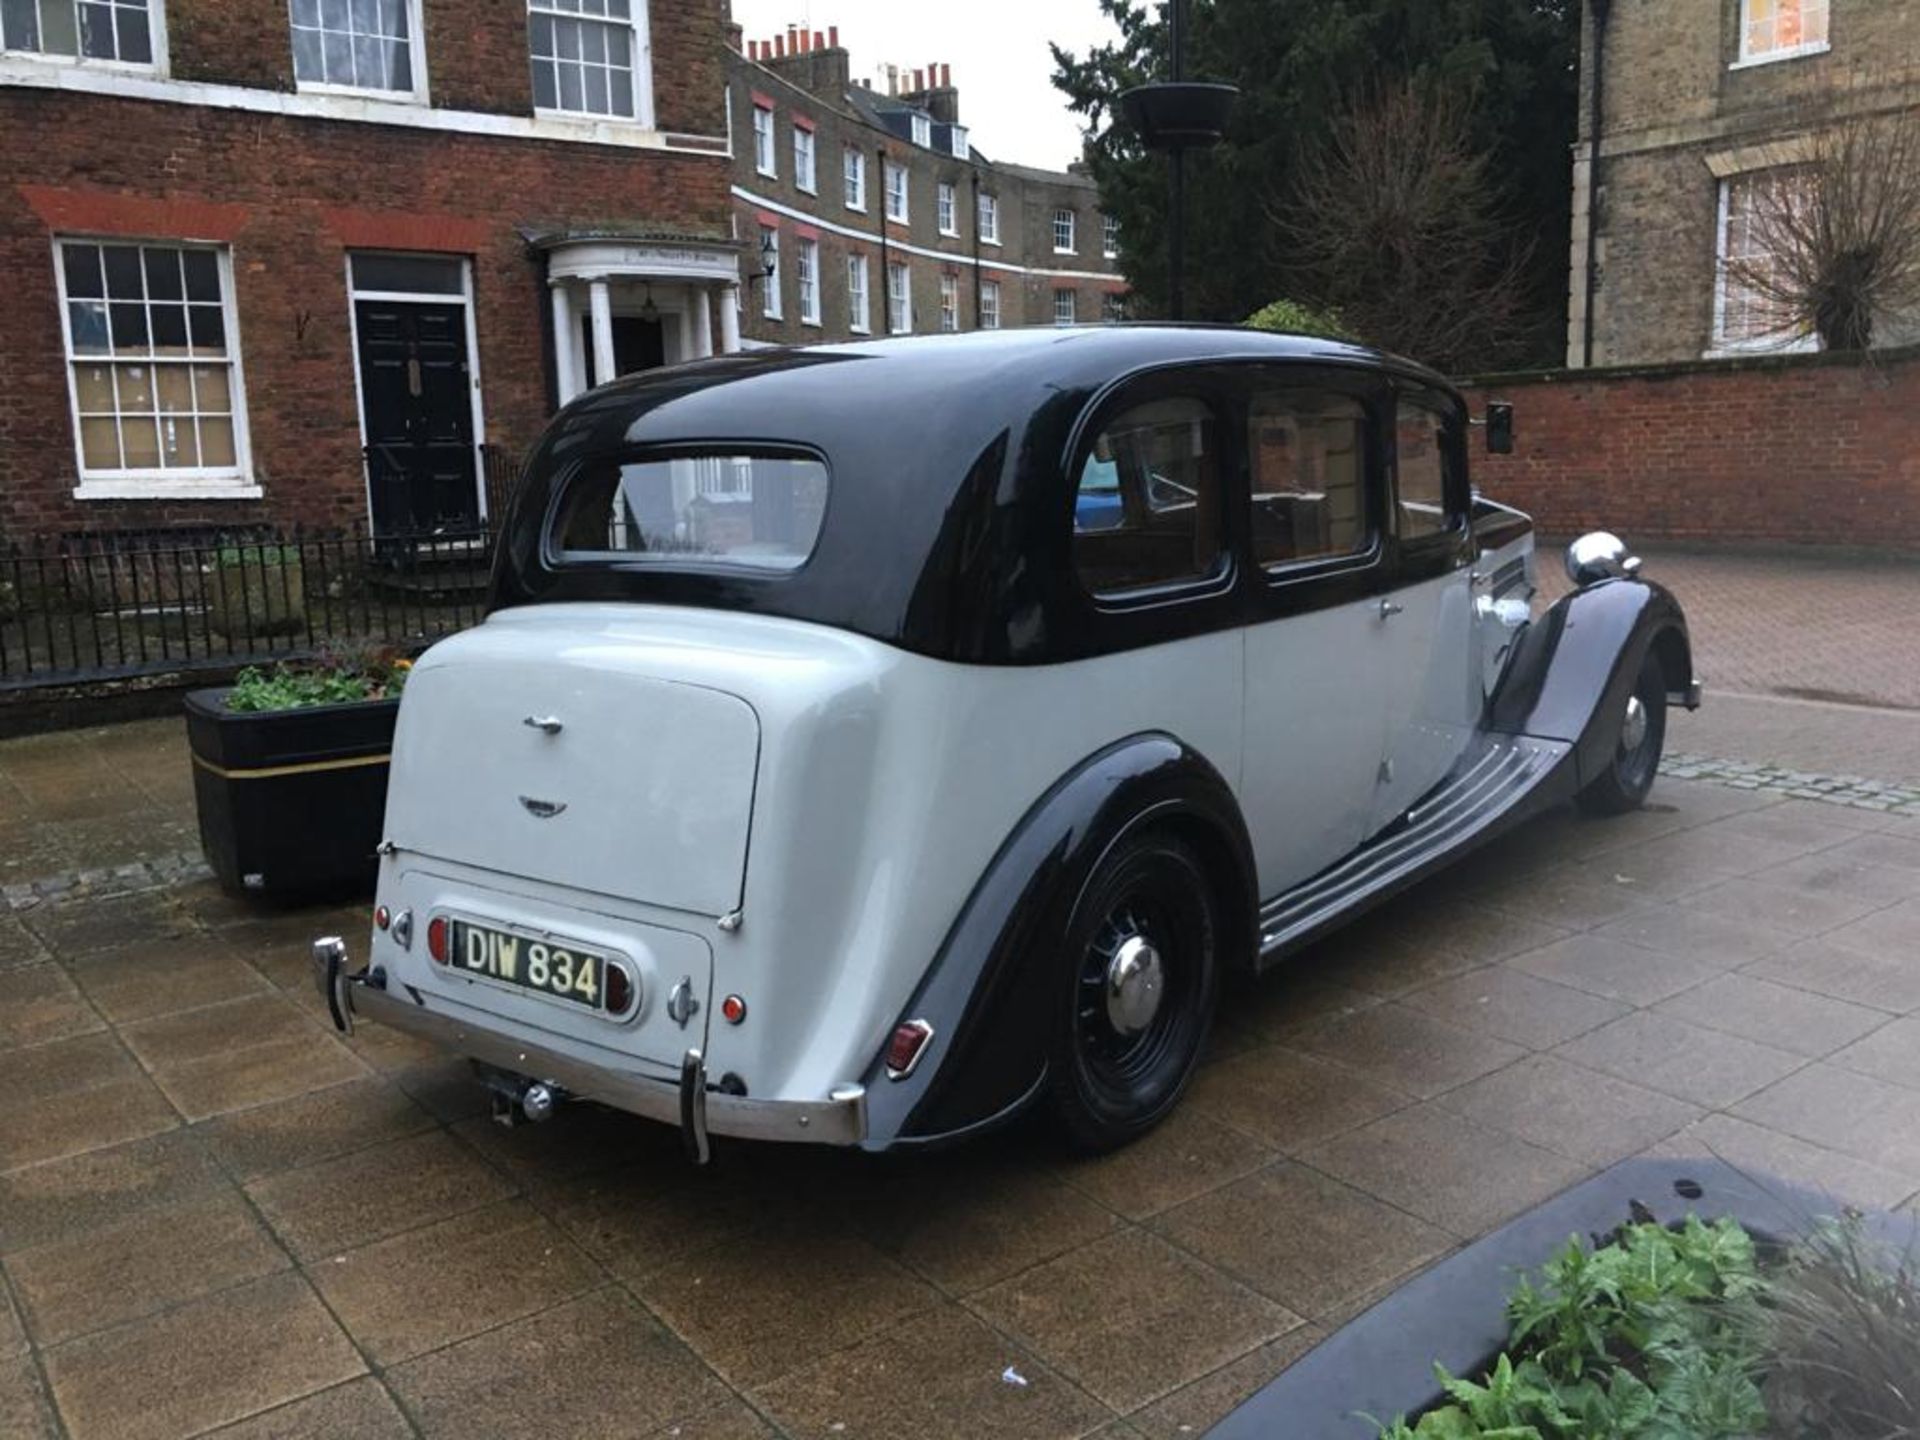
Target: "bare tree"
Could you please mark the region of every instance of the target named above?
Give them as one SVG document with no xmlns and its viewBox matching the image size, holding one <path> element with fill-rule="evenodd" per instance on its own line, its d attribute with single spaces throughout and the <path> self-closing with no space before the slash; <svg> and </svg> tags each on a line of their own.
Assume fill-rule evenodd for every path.
<svg viewBox="0 0 1920 1440">
<path fill-rule="evenodd" d="M 1724 264 L 1730 293 L 1742 292 L 1754 302 L 1760 334 L 1788 339 L 1813 333 L 1828 350 L 1865 351 L 1903 329 L 1920 325 L 1920 108 L 1887 113 L 1851 115 L 1815 128 L 1800 150 L 1806 158 L 1748 177 L 1741 211 L 1728 219 L 1746 230 Z"/>
<path fill-rule="evenodd" d="M 1467 104 L 1437 86 L 1408 82 L 1394 87 L 1364 90 L 1351 96 L 1331 119 L 1323 140 L 1299 156 L 1290 190 L 1268 213 L 1309 301 L 1337 313 L 1365 340 L 1458 374 L 1498 363 L 1527 337 L 1524 275 L 1530 248 L 1514 241 L 1496 202 L 1487 155 L 1473 149 Z"/>
</svg>

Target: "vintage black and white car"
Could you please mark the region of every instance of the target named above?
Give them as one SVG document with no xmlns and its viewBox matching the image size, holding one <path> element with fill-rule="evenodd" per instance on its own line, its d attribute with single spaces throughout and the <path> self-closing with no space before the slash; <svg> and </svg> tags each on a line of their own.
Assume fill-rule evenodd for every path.
<svg viewBox="0 0 1920 1440">
<path fill-rule="evenodd" d="M 925 338 L 736 355 L 622 380 L 580 397 L 551 424 L 512 503 L 484 624 L 433 647 L 416 665 L 399 718 L 370 955 L 357 965 L 337 938 L 315 942 L 315 974 L 340 1026 L 379 1020 L 471 1056 L 505 1116 L 541 1117 L 566 1098 L 587 1098 L 678 1125 L 699 1159 L 711 1134 L 885 1149 L 960 1138 L 1042 1105 L 1081 1146 L 1113 1147 L 1169 1113 L 1193 1074 L 1224 981 L 1266 968 L 1525 817 L 1573 798 L 1600 813 L 1636 807 L 1653 784 L 1670 705 L 1698 703 L 1683 612 L 1611 536 L 1588 536 L 1568 553 L 1576 589 L 1535 617 L 1532 522 L 1469 488 L 1469 436 L 1480 422 L 1496 450 L 1512 428 L 1503 406 L 1478 423 L 1446 380 L 1414 364 L 1337 342 L 1202 327 L 1112 327 Z"/>
</svg>

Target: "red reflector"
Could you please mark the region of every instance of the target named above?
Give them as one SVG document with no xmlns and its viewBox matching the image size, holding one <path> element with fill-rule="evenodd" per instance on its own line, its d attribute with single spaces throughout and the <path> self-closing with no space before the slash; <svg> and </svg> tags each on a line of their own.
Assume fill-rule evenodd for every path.
<svg viewBox="0 0 1920 1440">
<path fill-rule="evenodd" d="M 632 1000 L 632 982 L 626 970 L 619 965 L 608 963 L 605 968 L 604 986 L 608 1013 L 616 1015 L 622 1014 L 630 1007 Z"/>
<path fill-rule="evenodd" d="M 886 1050 L 885 1063 L 891 1079 L 905 1079 L 913 1070 L 934 1032 L 931 1026 L 924 1020 L 916 1019 L 901 1023 L 893 1033 Z"/>
<path fill-rule="evenodd" d="M 429 923 L 427 930 L 427 943 L 429 954 L 434 961 L 445 964 L 448 959 L 449 928 L 447 920 L 443 917 L 434 917 Z"/>
<path fill-rule="evenodd" d="M 380 905 L 374 912 L 374 922 L 377 928 L 384 932 L 390 927 L 390 912 L 386 906 Z"/>
<path fill-rule="evenodd" d="M 747 1007 L 743 998 L 737 995 L 728 995 L 723 1000 L 721 1010 L 723 1018 L 730 1023 L 737 1025 L 743 1022 L 747 1013 Z"/>
</svg>

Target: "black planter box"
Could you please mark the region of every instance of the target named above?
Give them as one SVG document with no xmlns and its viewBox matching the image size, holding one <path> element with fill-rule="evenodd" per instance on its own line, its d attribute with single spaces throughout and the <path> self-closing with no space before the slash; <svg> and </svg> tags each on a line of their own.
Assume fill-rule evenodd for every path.
<svg viewBox="0 0 1920 1440">
<path fill-rule="evenodd" d="M 225 709 L 226 688 L 191 691 L 185 701 L 201 840 L 206 859 L 223 887 L 234 893 L 288 900 L 371 893 L 375 880 L 398 698 L 256 713 L 236 713 Z"/>
<path fill-rule="evenodd" d="M 1628 1160 L 1530 1211 L 1422 1274 L 1331 1336 L 1207 1432 L 1207 1440 L 1376 1440 L 1381 1427 L 1447 1403 L 1432 1371 L 1436 1360 L 1454 1375 L 1478 1380 L 1509 1342 L 1505 1303 L 1516 1276 L 1545 1262 L 1573 1236 L 1602 1237 L 1628 1221 L 1635 1201 L 1663 1223 L 1676 1224 L 1692 1213 L 1708 1221 L 1730 1216 L 1758 1240 L 1789 1241 L 1802 1235 L 1816 1218 L 1840 1214 L 1842 1203 L 1711 1159 L 1698 1161 Z M 1901 1254 L 1920 1237 L 1920 1217 L 1903 1214 L 1864 1216 L 1865 1233 Z"/>
</svg>

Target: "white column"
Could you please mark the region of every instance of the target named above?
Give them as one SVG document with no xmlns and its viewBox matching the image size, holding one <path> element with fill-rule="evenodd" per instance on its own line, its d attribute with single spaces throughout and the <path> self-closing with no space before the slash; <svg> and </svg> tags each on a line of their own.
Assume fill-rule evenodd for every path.
<svg viewBox="0 0 1920 1440">
<path fill-rule="evenodd" d="M 705 358 L 714 354 L 710 298 L 707 287 L 697 284 L 687 286 L 691 323 L 691 358 Z"/>
<path fill-rule="evenodd" d="M 731 354 L 740 351 L 739 305 L 740 293 L 738 284 L 728 284 L 722 288 L 720 299 L 720 331 L 722 352 Z"/>
<path fill-rule="evenodd" d="M 604 385 L 616 377 L 610 293 L 608 282 L 602 278 L 590 281 L 590 298 L 595 382 Z"/>
<path fill-rule="evenodd" d="M 550 288 L 555 355 L 556 386 L 559 404 L 564 406 L 581 391 L 581 378 L 575 366 L 574 319 L 571 297 L 565 281 L 555 281 Z"/>
</svg>

